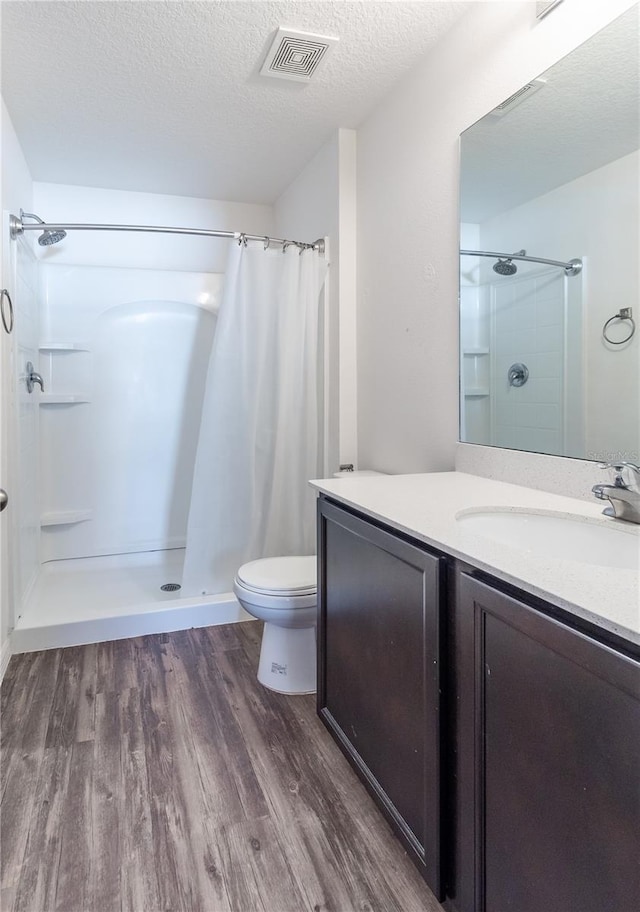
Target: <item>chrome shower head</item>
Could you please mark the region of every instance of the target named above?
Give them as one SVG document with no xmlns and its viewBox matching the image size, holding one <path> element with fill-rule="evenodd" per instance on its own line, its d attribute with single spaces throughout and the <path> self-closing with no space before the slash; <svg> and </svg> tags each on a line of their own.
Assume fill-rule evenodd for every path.
<svg viewBox="0 0 640 912">
<path fill-rule="evenodd" d="M 493 266 L 493 271 L 500 275 L 507 276 L 513 276 L 517 271 L 517 266 L 509 259 L 499 259 Z"/>
<path fill-rule="evenodd" d="M 494 264 L 492 268 L 497 274 L 505 276 L 513 276 L 517 271 L 517 267 L 510 257 L 506 257 L 504 258 L 498 258 L 498 262 Z M 524 248 L 515 252 L 512 256 L 526 256 L 526 251 Z"/>
<path fill-rule="evenodd" d="M 57 230 L 53 230 L 45 229 L 43 233 L 38 238 L 38 244 L 45 247 L 50 246 L 62 240 L 66 237 L 66 231 L 61 229 Z M 32 219 L 43 226 L 45 223 L 40 217 L 32 213 L 27 213 L 20 209 L 20 220 L 22 221 L 26 218 Z"/>
<path fill-rule="evenodd" d="M 38 238 L 38 244 L 41 246 L 50 246 L 57 243 L 65 238 L 67 234 L 63 229 L 53 230 L 46 229 Z"/>
</svg>

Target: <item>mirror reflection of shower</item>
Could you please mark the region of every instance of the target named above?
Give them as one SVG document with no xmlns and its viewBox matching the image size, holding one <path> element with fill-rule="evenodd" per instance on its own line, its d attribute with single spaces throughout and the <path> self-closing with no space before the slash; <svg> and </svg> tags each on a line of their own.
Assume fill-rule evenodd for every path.
<svg viewBox="0 0 640 912">
<path fill-rule="evenodd" d="M 498 261 L 492 267 L 494 272 L 500 275 L 511 276 L 517 272 L 517 266 L 512 262 L 514 260 L 559 267 L 563 269 L 566 276 L 576 276 L 581 272 L 583 265 L 581 259 L 575 258 L 565 262 L 540 257 L 528 256 L 524 248 L 512 254 L 501 252 L 461 249 L 460 256 L 474 256 L 494 258 Z"/>
<path fill-rule="evenodd" d="M 472 263 L 471 272 L 462 267 L 460 292 L 461 324 L 461 411 L 463 439 L 471 442 L 554 453 L 560 450 L 571 456 L 581 452 L 583 433 L 579 386 L 564 376 L 563 364 L 570 364 L 572 377 L 581 378 L 580 352 L 582 301 L 582 260 L 562 261 L 528 255 L 525 249 L 512 252 L 474 250 L 470 248 L 461 250 L 461 264 Z M 484 258 L 492 269 L 480 267 Z"/>
<path fill-rule="evenodd" d="M 510 276 L 517 273 L 517 266 L 513 262 L 512 257 L 504 259 L 500 258 L 493 266 L 493 271 L 497 274 Z M 522 255 L 526 255 L 526 250 L 524 249 L 517 251 L 517 254 Z"/>
</svg>

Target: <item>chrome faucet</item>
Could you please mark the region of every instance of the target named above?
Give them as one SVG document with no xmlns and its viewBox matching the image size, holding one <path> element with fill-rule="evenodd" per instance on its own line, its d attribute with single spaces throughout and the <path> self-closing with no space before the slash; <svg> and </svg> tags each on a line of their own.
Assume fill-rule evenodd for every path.
<svg viewBox="0 0 640 912">
<path fill-rule="evenodd" d="M 34 385 L 39 384 L 42 392 L 44 392 L 44 385 L 42 377 L 39 373 L 35 371 L 33 363 L 30 360 L 26 365 L 26 387 L 29 394 L 33 393 Z"/>
<path fill-rule="evenodd" d="M 612 469 L 615 474 L 613 484 L 595 484 L 591 490 L 595 497 L 602 500 L 608 500 L 611 504 L 603 512 L 606 516 L 611 516 L 622 520 L 640 524 L 640 492 L 632 488 L 625 480 L 623 474 L 625 470 L 635 473 L 640 481 L 640 467 L 630 462 L 618 462 L 614 463 L 603 463 L 599 467 L 605 469 Z"/>
</svg>

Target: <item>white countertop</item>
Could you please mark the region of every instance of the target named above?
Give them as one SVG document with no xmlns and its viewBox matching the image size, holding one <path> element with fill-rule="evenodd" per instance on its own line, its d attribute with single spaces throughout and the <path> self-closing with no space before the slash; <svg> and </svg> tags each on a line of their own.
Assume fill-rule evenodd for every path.
<svg viewBox="0 0 640 912">
<path fill-rule="evenodd" d="M 494 508 L 560 513 L 615 526 L 638 538 L 638 563 L 640 567 L 640 526 L 602 517 L 602 501 L 587 502 L 458 472 L 408 475 L 344 476 L 334 479 L 314 480 L 310 484 L 319 491 L 429 545 L 441 550 L 578 616 L 640 646 L 640 569 L 618 569 L 537 555 L 520 547 L 503 544 L 469 530 L 456 521 L 456 514 L 469 509 Z"/>
</svg>

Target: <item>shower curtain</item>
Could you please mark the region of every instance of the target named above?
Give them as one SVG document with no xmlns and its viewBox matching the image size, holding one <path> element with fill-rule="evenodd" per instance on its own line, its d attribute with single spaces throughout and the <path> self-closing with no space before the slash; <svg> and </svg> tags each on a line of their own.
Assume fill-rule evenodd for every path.
<svg viewBox="0 0 640 912">
<path fill-rule="evenodd" d="M 321 473 L 319 419 L 319 300 L 327 269 L 326 261 L 315 250 L 265 249 L 260 241 L 232 245 L 225 280 L 225 286 L 207 377 L 188 524 L 182 595 L 187 596 L 229 592 L 237 569 L 246 561 L 269 556 L 315 553 L 314 497 L 306 482 Z"/>
</svg>

